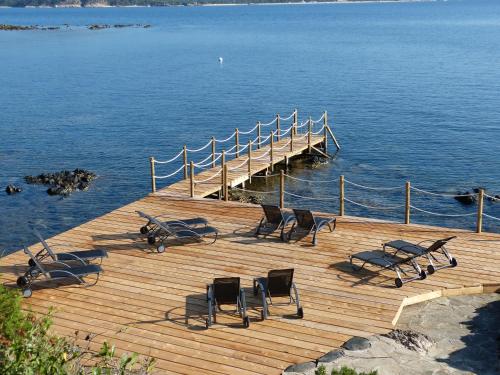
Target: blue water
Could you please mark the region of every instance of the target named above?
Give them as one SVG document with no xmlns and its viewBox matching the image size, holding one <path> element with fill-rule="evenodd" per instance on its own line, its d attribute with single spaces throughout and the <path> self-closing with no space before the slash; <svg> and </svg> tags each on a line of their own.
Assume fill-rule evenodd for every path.
<svg viewBox="0 0 500 375">
<path fill-rule="evenodd" d="M 193 148 L 204 144 L 212 134 L 224 138 L 236 127 L 249 130 L 257 120 L 270 121 L 276 112 L 286 115 L 297 107 L 302 120 L 308 116 L 319 117 L 323 110 L 329 110 L 331 123 L 342 146 L 334 161 L 317 169 L 295 168 L 294 176 L 329 181 L 343 173 L 349 180 L 369 186 L 403 186 L 407 179 L 416 187 L 448 193 L 484 185 L 491 193 L 500 194 L 500 2 L 493 0 L 449 1 L 445 2 L 341 4 L 261 6 L 86 9 L 0 9 L 0 24 L 73 25 L 70 30 L 48 31 L 0 32 L 0 188 L 10 183 L 21 184 L 25 192 L 11 197 L 0 192 L 0 248 L 12 248 L 34 240 L 27 230 L 30 225 L 46 226 L 45 234 L 55 234 L 144 196 L 150 189 L 148 156 L 165 159 L 174 155 L 185 142 Z M 43 187 L 24 185 L 22 176 L 78 167 L 93 170 L 100 176 L 89 192 L 79 192 L 65 199 L 47 196 Z M 395 205 L 403 203 L 403 192 L 372 193 L 346 186 L 347 198 L 371 205 Z M 427 198 L 414 193 L 413 205 L 436 212 L 461 214 L 475 211 L 449 198 Z M 473 229 L 475 217 L 447 218 L 415 213 L 411 221 Z M 338 193 L 337 184 L 289 183 L 290 190 L 298 194 L 325 197 Z M 402 220 L 404 210 L 374 211 L 346 204 L 346 214 Z M 81 26 L 93 23 L 141 23 L 153 25 L 148 29 L 134 28 L 91 31 Z M 288 201 L 292 204 L 321 209 L 338 210 L 336 201 Z M 500 218 L 500 204 L 486 203 L 485 211 Z M 486 229 L 500 232 L 500 223 L 485 218 Z M 224 56 L 224 64 L 218 64 L 218 56 Z M 168 174 L 169 167 L 157 173 Z"/>
</svg>

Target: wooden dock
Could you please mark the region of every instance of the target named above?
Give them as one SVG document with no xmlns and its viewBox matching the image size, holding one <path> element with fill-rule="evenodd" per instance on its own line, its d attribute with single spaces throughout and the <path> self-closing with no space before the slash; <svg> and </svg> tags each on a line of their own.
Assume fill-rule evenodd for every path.
<svg viewBox="0 0 500 375">
<path fill-rule="evenodd" d="M 105 271 L 97 284 L 91 287 L 40 285 L 24 303 L 36 312 L 45 313 L 50 306 L 56 307 L 53 328 L 56 333 L 69 337 L 77 336 L 77 342 L 85 346 L 88 334 L 92 337 L 91 348 L 96 349 L 105 341 L 115 344 L 119 352 L 134 352 L 157 359 L 156 372 L 160 374 L 278 374 L 290 364 L 312 360 L 339 346 L 352 336 L 367 336 L 387 332 L 392 328 L 404 306 L 439 296 L 494 291 L 500 288 L 500 235 L 417 225 L 406 225 L 344 216 L 338 218 L 337 230 L 320 232 L 318 245 L 313 247 L 307 239 L 296 243 L 282 243 L 277 236 L 256 239 L 253 234 L 261 215 L 261 208 L 254 205 L 207 199 L 152 194 L 140 200 L 51 238 L 48 242 L 62 251 L 68 248 L 56 246 L 66 244 L 75 249 L 105 248 L 110 253 L 101 266 Z M 368 271 L 356 274 L 346 264 L 351 253 L 379 248 L 382 241 L 402 238 L 412 241 L 449 236 L 459 236 L 450 243 L 449 249 L 458 261 L 458 267 L 441 270 L 422 281 L 411 282 L 398 289 L 394 287 L 394 274 Z M 178 219 L 205 216 L 223 234 L 215 244 L 189 243 L 170 243 L 165 253 L 159 254 L 138 232 L 144 222 L 135 214 L 136 209 L 156 215 L 166 214 Z M 269 320 L 260 321 L 259 301 L 253 297 L 251 290 L 253 277 L 266 274 L 269 269 L 295 267 L 295 276 L 304 308 L 304 319 L 293 318 L 294 306 L 273 306 Z M 240 319 L 233 315 L 219 314 L 217 324 L 206 330 L 204 320 L 207 314 L 205 287 L 213 277 L 240 276 L 246 292 L 251 322 L 249 329 L 242 328 Z M 0 277 L 3 284 L 14 285 L 17 276 L 26 269 L 27 259 L 21 251 L 0 259 Z M 34 244 L 31 250 L 40 251 L 40 244 Z"/>
<path fill-rule="evenodd" d="M 328 115 L 326 110 L 321 117 L 315 121 L 310 118 L 299 124 L 297 109 L 289 117 L 283 118 L 278 114 L 272 122 L 263 125 L 259 121 L 254 128 L 248 131 L 235 130 L 231 136 L 219 142 L 214 136 L 205 146 L 195 150 L 191 150 L 185 146 L 182 151 L 173 158 L 167 161 L 159 161 L 152 157 L 150 159 L 152 192 L 161 194 L 196 197 L 206 197 L 215 193 L 228 200 L 228 189 L 244 184 L 252 179 L 254 175 L 272 171 L 277 165 L 288 161 L 305 153 L 328 157 L 328 138 L 332 140 L 336 148 L 340 147 L 328 123 Z M 165 176 L 157 176 L 156 169 L 158 164 L 169 164 L 182 160 L 182 164 L 175 172 Z M 184 176 L 177 182 L 157 190 L 157 180 L 173 177 L 180 173 Z M 210 152 L 205 158 L 197 163 L 189 159 L 192 152 L 201 152 L 210 147 Z M 217 142 L 225 143 L 230 141 L 235 143 L 227 150 L 216 152 Z M 262 134 L 264 126 L 273 126 L 266 137 Z M 244 135 L 250 138 L 247 143 L 242 144 L 240 139 Z M 282 120 L 292 120 L 291 125 L 283 127 Z"/>
</svg>

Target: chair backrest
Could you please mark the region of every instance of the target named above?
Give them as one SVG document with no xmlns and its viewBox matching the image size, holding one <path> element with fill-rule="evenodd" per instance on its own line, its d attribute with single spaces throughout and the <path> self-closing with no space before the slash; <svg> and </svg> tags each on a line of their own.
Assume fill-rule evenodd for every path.
<svg viewBox="0 0 500 375">
<path fill-rule="evenodd" d="M 26 245 L 25 247 L 24 245 L 24 252 L 32 259 L 34 263 L 36 268 L 47 277 L 48 277 L 47 271 L 44 268 L 41 263 L 40 263 Z"/>
<path fill-rule="evenodd" d="M 39 240 L 43 246 L 44 248 L 53 260 L 57 260 L 55 255 L 51 248 L 37 229 L 33 229 L 33 232 L 35 235 Z"/>
<path fill-rule="evenodd" d="M 236 304 L 239 296 L 240 290 L 240 277 L 229 277 L 227 278 L 215 278 L 213 282 L 214 294 L 215 300 L 218 305 L 225 304 Z"/>
<path fill-rule="evenodd" d="M 263 209 L 268 223 L 279 225 L 284 219 L 283 220 L 283 215 L 281 210 L 278 206 L 261 204 L 263 205 L 261 205 Z"/>
<path fill-rule="evenodd" d="M 273 297 L 278 297 L 289 296 L 292 286 L 294 269 L 284 269 L 280 270 L 272 270 L 268 272 L 267 287 L 269 294 Z"/>
<path fill-rule="evenodd" d="M 455 236 L 451 236 L 453 237 L 443 238 L 445 239 L 440 239 L 436 241 L 431 245 L 427 248 L 426 252 L 432 252 L 437 250 L 444 246 L 448 242 L 457 237 Z"/>
<path fill-rule="evenodd" d="M 311 211 L 309 210 L 294 209 L 293 211 L 297 221 L 297 226 L 303 229 L 310 230 L 312 230 L 315 224 L 314 217 Z"/>
</svg>

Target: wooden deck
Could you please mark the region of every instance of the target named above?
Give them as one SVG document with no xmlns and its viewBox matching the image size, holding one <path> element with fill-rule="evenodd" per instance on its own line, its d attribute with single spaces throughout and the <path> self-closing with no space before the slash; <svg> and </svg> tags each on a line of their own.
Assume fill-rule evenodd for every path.
<svg viewBox="0 0 500 375">
<path fill-rule="evenodd" d="M 176 198 L 165 195 L 152 195 L 54 237 L 48 243 L 55 245 L 68 244 L 77 249 L 103 248 L 109 251 L 109 257 L 101 264 L 105 271 L 98 283 L 93 287 L 65 286 L 51 289 L 46 285 L 34 290 L 33 297 L 24 301 L 36 312 L 46 312 L 50 306 L 55 306 L 54 331 L 72 338 L 77 330 L 78 342 L 85 344 L 85 338 L 89 333 L 95 335 L 91 345 L 96 349 L 105 340 L 116 344 L 119 351 L 136 352 L 157 358 L 156 371 L 162 374 L 278 374 L 290 364 L 314 359 L 339 346 L 353 335 L 366 336 L 386 332 L 391 329 L 404 305 L 444 295 L 494 291 L 500 286 L 500 235 L 424 226 L 399 224 L 349 217 L 339 217 L 337 228 L 333 233 L 323 232 L 319 235 L 319 245 L 313 248 L 308 240 L 286 244 L 274 236 L 264 239 L 256 239 L 252 234 L 261 216 L 261 209 L 253 205 L 204 199 Z M 458 261 L 458 267 L 441 270 L 424 280 L 406 284 L 400 290 L 394 287 L 392 274 L 371 272 L 353 273 L 347 265 L 348 256 L 355 252 L 379 248 L 382 241 L 400 238 L 416 241 L 450 235 L 458 235 L 449 248 Z M 222 236 L 215 244 L 209 245 L 199 243 L 171 244 L 163 254 L 156 253 L 137 232 L 144 223 L 135 213 L 136 209 L 156 215 L 167 214 L 180 219 L 202 215 L 221 231 Z M 269 269 L 294 267 L 305 314 L 304 320 L 288 316 L 296 311 L 293 306 L 273 306 L 269 320 L 259 321 L 260 311 L 258 302 L 251 293 L 252 277 L 266 274 Z M 203 326 L 206 315 L 205 286 L 213 277 L 240 276 L 247 293 L 251 322 L 250 328 L 244 329 L 236 316 L 220 314 L 217 324 L 208 330 Z M 27 259 L 21 251 L 0 260 L 1 282 L 13 285 L 18 273 L 24 270 Z M 41 245 L 35 244 L 32 249 L 39 250 Z"/>
<path fill-rule="evenodd" d="M 248 166 L 248 153 L 244 151 L 238 157 L 231 160 L 226 163 L 228 169 L 227 184 L 231 188 L 237 186 L 250 180 L 251 176 L 272 168 L 277 164 L 284 162 L 286 158 L 290 159 L 301 154 L 309 149 L 309 142 L 306 134 L 297 137 L 293 142 L 293 148 L 286 145 L 290 143 L 290 137 L 283 138 L 279 141 L 275 141 L 273 145 L 273 157 L 263 156 L 270 151 L 270 145 L 268 144 L 259 149 L 252 151 L 250 159 L 250 170 Z M 222 189 L 222 174 L 221 165 L 207 169 L 194 175 L 194 197 L 205 197 L 218 192 Z M 175 194 L 183 196 L 190 196 L 190 179 L 188 178 L 168 186 L 158 191 L 157 194 Z M 324 142 L 326 137 L 322 135 L 311 135 L 311 146 L 317 148 Z"/>
</svg>

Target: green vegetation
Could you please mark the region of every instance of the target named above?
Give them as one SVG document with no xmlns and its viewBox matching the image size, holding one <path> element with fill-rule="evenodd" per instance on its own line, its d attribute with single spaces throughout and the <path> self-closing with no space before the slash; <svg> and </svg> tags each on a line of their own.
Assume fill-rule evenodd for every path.
<svg viewBox="0 0 500 375">
<path fill-rule="evenodd" d="M 359 373 L 355 370 L 344 366 L 339 370 L 335 369 L 332 370 L 331 375 L 377 375 L 377 371 L 372 371 L 368 373 L 363 372 Z M 315 375 L 327 375 L 326 367 L 324 365 L 320 365 L 315 371 Z"/>
<path fill-rule="evenodd" d="M 113 374 L 128 375 L 145 375 L 151 373 L 154 365 L 154 360 L 148 359 L 140 361 L 137 354 L 129 355 L 125 354 L 120 358 L 115 357 L 115 347 L 104 342 L 99 353 L 94 353 L 85 348 L 81 348 L 65 339 L 50 334 L 49 329 L 52 323 L 51 317 L 52 311 L 42 316 L 37 316 L 31 312 L 22 312 L 21 307 L 21 298 L 17 292 L 0 285 L 0 374 L 5 375 L 34 374 L 41 375 L 109 375 Z"/>
</svg>

